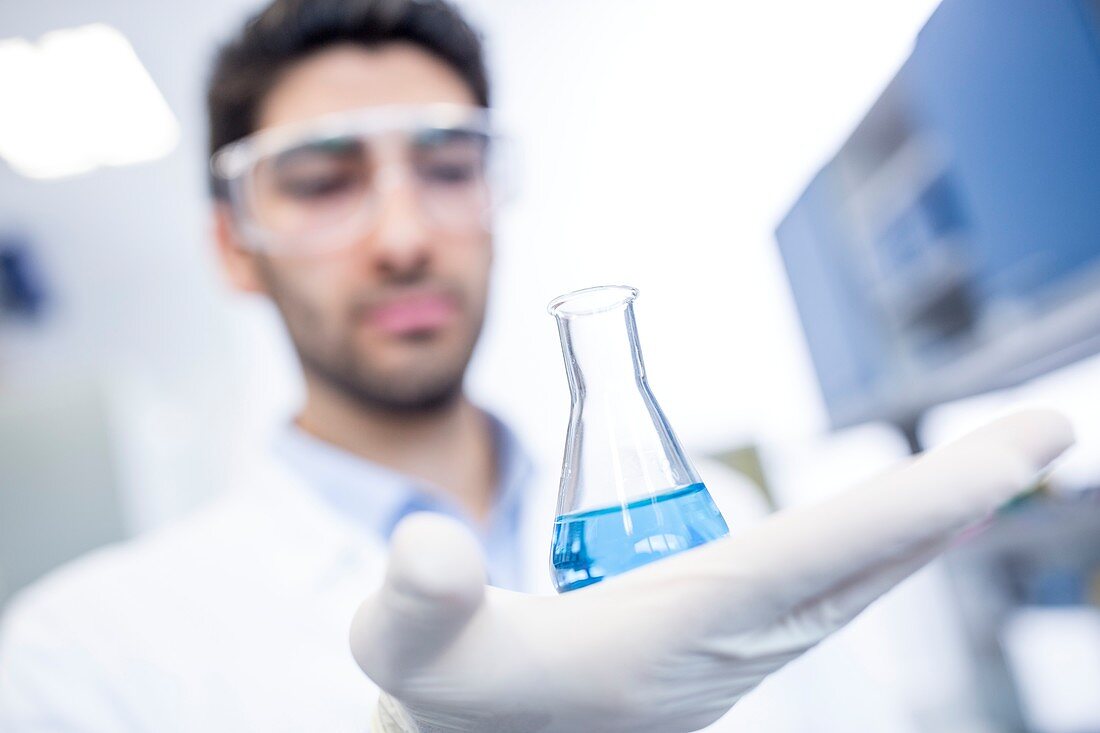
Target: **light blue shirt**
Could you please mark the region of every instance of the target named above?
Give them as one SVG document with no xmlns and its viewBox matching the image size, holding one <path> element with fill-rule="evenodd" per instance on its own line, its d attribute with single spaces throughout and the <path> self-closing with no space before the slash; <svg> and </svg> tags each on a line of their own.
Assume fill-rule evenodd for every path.
<svg viewBox="0 0 1100 733">
<path fill-rule="evenodd" d="M 315 437 L 292 424 L 277 435 L 274 446 L 275 455 L 289 465 L 320 498 L 341 514 L 386 541 L 402 518 L 415 511 L 434 511 L 452 516 L 469 526 L 481 540 L 486 556 L 490 583 L 501 588 L 517 590 L 525 587 L 520 535 L 522 509 L 533 474 L 533 465 L 513 432 L 495 417 L 490 416 L 496 452 L 498 484 L 487 522 L 479 528 L 460 506 L 424 481 L 376 464 Z"/>
</svg>

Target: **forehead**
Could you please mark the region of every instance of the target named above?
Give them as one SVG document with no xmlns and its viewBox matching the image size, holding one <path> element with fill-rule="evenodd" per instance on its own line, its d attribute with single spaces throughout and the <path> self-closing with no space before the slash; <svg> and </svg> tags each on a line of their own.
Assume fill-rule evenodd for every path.
<svg viewBox="0 0 1100 733">
<path fill-rule="evenodd" d="M 477 104 L 473 93 L 457 72 L 444 62 L 412 44 L 395 43 L 373 48 L 351 45 L 335 46 L 307 57 L 284 71 L 262 103 L 257 120 L 259 129 L 303 121 L 338 112 L 375 106 L 444 103 Z"/>
</svg>

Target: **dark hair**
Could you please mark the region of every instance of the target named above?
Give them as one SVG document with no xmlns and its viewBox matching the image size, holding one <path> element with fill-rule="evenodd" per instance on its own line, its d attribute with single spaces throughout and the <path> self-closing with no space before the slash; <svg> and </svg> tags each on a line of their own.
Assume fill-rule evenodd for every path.
<svg viewBox="0 0 1100 733">
<path fill-rule="evenodd" d="M 247 136 L 256 129 L 258 111 L 282 71 L 302 59 L 331 45 L 351 43 L 374 47 L 393 42 L 406 42 L 416 45 L 450 65 L 469 86 L 480 106 L 489 107 L 489 88 L 480 37 L 447 0 L 275 0 L 246 23 L 240 34 L 222 47 L 217 54 L 207 91 L 210 154 L 224 145 Z M 210 181 L 215 197 L 226 194 L 216 178 Z"/>
</svg>

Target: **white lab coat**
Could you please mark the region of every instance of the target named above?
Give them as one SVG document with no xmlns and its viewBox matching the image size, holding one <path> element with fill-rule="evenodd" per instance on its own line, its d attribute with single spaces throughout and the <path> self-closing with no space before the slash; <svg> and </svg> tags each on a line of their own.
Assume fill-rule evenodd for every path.
<svg viewBox="0 0 1100 733">
<path fill-rule="evenodd" d="M 349 622 L 358 603 L 380 580 L 385 566 L 385 546 L 330 508 L 275 461 L 256 460 L 224 497 L 176 525 L 124 545 L 98 551 L 51 575 L 18 598 L 7 615 L 0 639 L 0 731 L 134 732 L 365 731 L 377 690 L 352 661 L 347 642 Z M 863 693 L 849 702 L 830 694 L 831 710 L 812 710 L 799 703 L 818 674 L 812 667 L 785 684 L 781 677 L 768 682 L 711 729 L 760 733 L 834 729 L 824 721 L 832 718 L 838 730 L 899 730 L 865 716 L 851 717 L 851 702 L 867 702 Z M 547 556 L 554 495 L 545 485 L 529 503 L 524 520 L 530 577 L 540 579 L 538 591 L 550 591 Z M 732 527 L 743 526 L 761 515 L 760 503 L 736 475 L 720 467 L 700 465 L 701 472 Z"/>
</svg>

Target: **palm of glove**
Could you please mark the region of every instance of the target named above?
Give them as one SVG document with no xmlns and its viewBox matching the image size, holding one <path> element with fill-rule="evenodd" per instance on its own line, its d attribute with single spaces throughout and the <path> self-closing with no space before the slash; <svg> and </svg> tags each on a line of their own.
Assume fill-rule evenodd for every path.
<svg viewBox="0 0 1100 733">
<path fill-rule="evenodd" d="M 386 584 L 363 604 L 352 626 L 352 648 L 361 667 L 406 713 L 408 730 L 502 732 L 617 731 L 664 733 L 696 730 L 714 721 L 765 678 L 857 615 L 864 607 L 946 547 L 957 532 L 1025 489 L 1040 469 L 1072 443 L 1070 426 L 1057 414 L 1033 410 L 1006 418 L 819 506 L 780 514 L 756 528 L 559 597 L 536 597 L 485 587 L 483 564 L 476 541 L 460 524 L 436 515 L 411 516 L 395 534 Z"/>
</svg>

